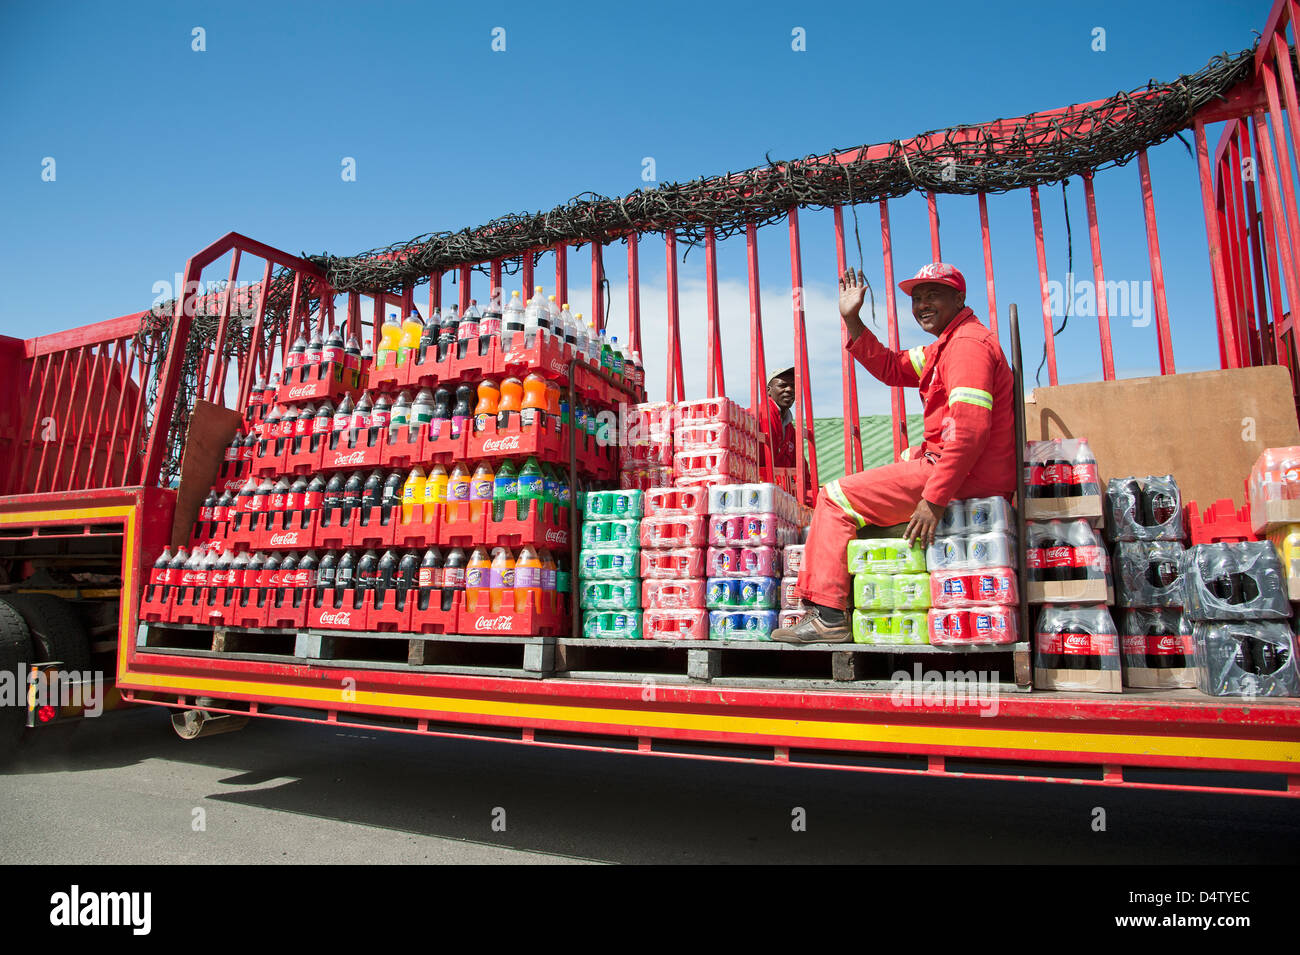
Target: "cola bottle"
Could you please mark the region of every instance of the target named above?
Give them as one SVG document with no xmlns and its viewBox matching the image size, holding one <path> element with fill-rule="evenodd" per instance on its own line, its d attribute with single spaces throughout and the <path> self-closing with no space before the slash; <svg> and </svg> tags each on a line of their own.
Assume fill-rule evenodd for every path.
<svg viewBox="0 0 1300 955">
<path fill-rule="evenodd" d="M 236 462 L 240 459 L 245 438 L 245 434 L 237 432 L 226 449 L 223 460 L 223 471 L 232 463 Z"/>
<path fill-rule="evenodd" d="M 1077 448 L 1071 465 L 1072 477 L 1075 488 L 1073 496 L 1081 496 L 1100 495 L 1101 491 L 1096 459 L 1086 439 L 1080 438 L 1077 442 Z"/>
<path fill-rule="evenodd" d="M 376 605 L 382 605 L 382 595 L 394 586 L 394 577 L 396 573 L 399 561 L 399 556 L 392 548 L 386 550 L 378 560 L 373 587 L 377 594 Z"/>
<path fill-rule="evenodd" d="M 1025 494 L 1027 499 L 1039 499 L 1047 497 L 1043 462 L 1032 457 L 1027 453 L 1024 464 L 1024 472 Z"/>
<path fill-rule="evenodd" d="M 442 578 L 442 555 L 438 548 L 434 546 L 427 549 L 419 565 L 417 581 L 419 591 L 417 607 L 421 610 L 428 610 L 431 596 L 436 591 L 440 591 L 443 585 Z"/>
<path fill-rule="evenodd" d="M 229 522 L 234 508 L 234 494 L 229 490 L 225 490 L 218 499 L 215 507 L 213 519 L 220 524 L 224 524 Z"/>
<path fill-rule="evenodd" d="M 275 585 L 274 606 L 279 607 L 293 604 L 293 595 L 300 557 L 296 551 L 290 551 L 282 557 L 278 573 L 278 579 Z"/>
<path fill-rule="evenodd" d="M 442 570 L 442 611 L 450 611 L 459 600 L 458 594 L 463 592 L 465 588 L 465 575 L 467 560 L 465 552 L 462 548 L 457 547 L 448 552 Z"/>
<path fill-rule="evenodd" d="M 156 585 L 167 585 L 171 583 L 170 565 L 174 558 L 169 547 L 165 547 L 154 563 L 150 583 Z"/>
<path fill-rule="evenodd" d="M 357 557 L 355 551 L 350 549 L 345 551 L 338 557 L 334 580 L 335 586 L 335 595 L 334 606 L 341 606 L 344 599 L 345 591 L 354 590 L 356 585 L 356 571 Z"/>
<path fill-rule="evenodd" d="M 400 555 L 394 583 L 399 595 L 398 608 L 402 609 L 408 592 L 415 588 L 421 561 L 420 555 L 414 550 L 408 550 Z"/>
<path fill-rule="evenodd" d="M 250 585 L 248 579 L 248 572 L 251 559 L 250 554 L 246 552 L 239 552 L 233 559 L 230 570 L 231 587 L 245 592 Z"/>
<path fill-rule="evenodd" d="M 342 518 L 340 523 L 346 524 L 357 519 L 353 512 L 359 512 L 363 505 L 363 495 L 367 478 L 365 472 L 360 470 L 352 473 L 347 479 L 344 485 L 341 503 L 342 511 Z"/>
<path fill-rule="evenodd" d="M 375 400 L 371 414 L 371 426 L 375 428 L 387 429 L 390 423 L 393 404 L 392 400 L 387 394 L 382 394 Z"/>
<path fill-rule="evenodd" d="M 451 437 L 458 437 L 463 433 L 464 429 L 472 414 L 472 405 L 474 394 L 474 387 L 468 384 L 462 384 L 457 387 L 455 394 L 455 403 L 451 412 Z"/>
<path fill-rule="evenodd" d="M 1151 588 L 1157 590 L 1163 590 L 1170 587 L 1177 581 L 1179 574 L 1179 566 L 1177 560 L 1170 554 L 1162 550 L 1151 549 L 1148 553 L 1147 565 L 1144 575 L 1144 579 Z"/>
<path fill-rule="evenodd" d="M 430 321 L 426 323 L 421 333 L 419 347 L 417 353 L 416 361 L 419 365 L 424 363 L 430 348 L 434 348 L 436 353 L 436 345 L 439 333 L 439 327 L 437 319 L 432 316 Z"/>
<path fill-rule="evenodd" d="M 333 432 L 342 432 L 351 428 L 355 407 L 350 395 L 345 395 L 341 401 L 334 415 L 332 427 Z"/>
<path fill-rule="evenodd" d="M 1142 514 L 1142 523 L 1149 527 L 1159 527 L 1171 520 L 1178 510 L 1177 496 L 1166 483 L 1157 479 L 1150 479 L 1141 498 L 1143 507 Z"/>
<path fill-rule="evenodd" d="M 227 550 L 218 556 L 210 573 L 209 584 L 214 590 L 226 591 L 233 586 L 233 576 L 234 552 Z"/>
<path fill-rule="evenodd" d="M 205 498 L 199 508 L 197 520 L 202 523 L 212 523 L 215 519 L 214 515 L 217 502 L 217 495 L 216 490 L 214 487 Z"/>
<path fill-rule="evenodd" d="M 326 591 L 334 590 L 336 579 L 336 567 L 338 560 L 338 555 L 332 551 L 327 551 L 320 559 L 316 572 L 313 606 L 319 608 L 325 605 Z"/>
<path fill-rule="evenodd" d="M 318 365 L 323 363 L 324 342 L 321 330 L 318 327 L 313 333 L 308 343 L 305 353 L 305 364 L 309 366 Z"/>
<path fill-rule="evenodd" d="M 1105 552 L 1100 541 L 1086 520 L 1076 520 L 1067 523 L 1066 528 L 1067 541 L 1071 548 L 1070 580 L 1091 580 L 1104 579 L 1106 562 Z"/>
<path fill-rule="evenodd" d="M 1043 536 L 1041 546 L 1043 550 L 1041 576 L 1043 582 L 1062 582 L 1076 579 L 1075 574 L 1073 550 L 1069 540 L 1067 527 L 1060 521 L 1048 521 L 1043 527 Z"/>
<path fill-rule="evenodd" d="M 252 516 L 251 527 L 268 526 L 260 515 L 268 511 L 274 491 L 274 485 L 268 476 L 258 484 L 250 501 L 250 509 Z"/>
<path fill-rule="evenodd" d="M 1143 663 L 1147 668 L 1158 669 L 1184 668 L 1192 665 L 1185 654 L 1177 624 L 1167 619 L 1166 613 L 1156 612 L 1148 615 L 1143 629 L 1145 641 Z"/>
<path fill-rule="evenodd" d="M 300 509 L 304 512 L 303 526 L 308 526 L 312 515 L 322 508 L 327 486 L 326 479 L 321 474 L 317 474 L 305 483 Z"/>
<path fill-rule="evenodd" d="M 255 426 L 258 432 L 260 440 L 264 443 L 272 440 L 278 437 L 281 417 L 281 411 L 279 405 L 272 405 L 265 418 Z M 265 453 L 264 446 L 261 453 Z"/>
<path fill-rule="evenodd" d="M 440 387 L 435 391 L 432 418 L 430 424 L 430 434 L 435 439 L 451 431 L 451 425 L 453 398 L 451 390 L 445 387 Z"/>
<path fill-rule="evenodd" d="M 437 355 L 440 362 L 446 359 L 457 340 L 459 320 L 456 305 L 451 305 L 446 310 L 439 325 L 439 330 L 437 342 Z"/>
<path fill-rule="evenodd" d="M 240 457 L 241 461 L 252 461 L 255 457 L 259 439 L 257 431 L 250 431 L 245 437 L 242 445 Z"/>
<path fill-rule="evenodd" d="M 288 476 L 280 476 L 273 486 L 266 508 L 268 514 L 266 526 L 284 527 L 288 508 L 288 500 L 291 484 Z"/>
<path fill-rule="evenodd" d="M 296 452 L 301 449 L 302 439 L 308 437 L 314 431 L 316 413 L 315 408 L 309 403 L 305 403 L 293 416 L 293 427 L 292 436 L 294 440 L 293 448 Z"/>
<path fill-rule="evenodd" d="M 334 430 L 335 409 L 329 401 L 325 401 L 317 408 L 312 428 L 312 448 L 319 446 L 320 436 L 327 434 Z"/>
<path fill-rule="evenodd" d="M 1044 480 L 1049 486 L 1048 496 L 1055 498 L 1068 498 L 1076 495 L 1077 489 L 1074 483 L 1072 465 L 1064 451 L 1062 444 L 1058 441 L 1054 443 L 1050 455 L 1044 464 Z"/>
<path fill-rule="evenodd" d="M 388 524 L 392 518 L 394 508 L 399 508 L 402 502 L 403 488 L 406 479 L 406 475 L 400 471 L 392 471 L 387 477 L 383 485 L 381 502 L 382 506 L 382 524 Z"/>
<path fill-rule="evenodd" d="M 362 348 L 357 338 L 354 334 L 350 334 L 345 345 L 344 356 L 345 368 L 355 371 L 360 370 L 362 362 Z"/>
<path fill-rule="evenodd" d="M 266 557 L 261 570 L 260 579 L 260 585 L 264 602 L 269 599 L 276 599 L 274 606 L 280 606 L 277 596 L 282 580 L 280 571 L 283 558 L 279 553 L 273 551 Z"/>
<path fill-rule="evenodd" d="M 373 400 L 367 390 L 362 395 L 354 407 L 351 428 L 360 431 L 368 429 L 371 425 L 371 418 L 373 407 Z"/>
<path fill-rule="evenodd" d="M 266 560 L 266 554 L 261 551 L 256 551 L 250 557 L 244 574 L 244 587 L 249 591 L 256 594 L 256 601 L 258 606 L 263 606 L 263 593 L 262 586 Z"/>
<path fill-rule="evenodd" d="M 292 605 L 296 608 L 303 606 L 308 591 L 314 587 L 319 565 L 319 558 L 314 550 L 308 550 L 299 561 L 297 575 L 293 582 L 293 594 Z"/>
<path fill-rule="evenodd" d="M 325 485 L 322 501 L 322 512 L 320 520 L 321 526 L 332 526 L 341 519 L 341 514 L 336 512 L 343 507 L 343 494 L 345 479 L 344 473 L 340 471 L 332 473 Z"/>
<path fill-rule="evenodd" d="M 379 557 L 375 550 L 367 549 L 357 562 L 354 581 L 357 597 L 355 606 L 360 607 L 366 591 L 375 589 L 378 573 Z"/>
<path fill-rule="evenodd" d="M 1239 604 L 1243 602 L 1240 580 L 1235 559 L 1227 546 L 1222 544 L 1204 546 L 1199 556 L 1199 565 L 1200 576 L 1206 590 L 1215 600 L 1228 604 Z"/>
<path fill-rule="evenodd" d="M 325 342 L 322 354 L 322 363 L 343 365 L 345 358 L 345 346 L 341 327 L 332 330 Z"/>
<path fill-rule="evenodd" d="M 367 509 L 379 506 L 383 503 L 385 474 L 382 469 L 376 469 L 367 476 L 363 485 L 362 498 L 362 506 Z"/>
<path fill-rule="evenodd" d="M 286 369 L 291 369 L 301 367 L 305 362 L 305 356 L 307 348 L 307 340 L 304 335 L 300 333 L 293 343 L 285 360 L 285 365 Z"/>
</svg>

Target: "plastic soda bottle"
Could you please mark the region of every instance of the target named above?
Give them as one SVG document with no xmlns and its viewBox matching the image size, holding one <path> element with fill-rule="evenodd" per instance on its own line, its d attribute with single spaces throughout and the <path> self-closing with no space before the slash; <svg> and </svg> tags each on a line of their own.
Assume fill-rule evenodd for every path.
<svg viewBox="0 0 1300 955">
<path fill-rule="evenodd" d="M 423 468 L 417 465 L 411 469 L 403 485 L 402 496 L 402 519 L 404 523 L 411 523 L 414 519 L 414 512 L 416 505 L 423 504 L 427 482 L 427 477 Z M 427 514 L 426 518 L 432 516 L 431 512 Z"/>
<path fill-rule="evenodd" d="M 562 394 L 560 386 L 556 382 L 546 381 L 546 410 L 554 431 L 559 434 L 566 418 L 565 409 L 562 404 Z"/>
<path fill-rule="evenodd" d="M 481 520 L 483 516 L 489 509 L 493 500 L 494 486 L 494 475 L 490 462 L 484 461 L 479 463 L 471 480 L 469 499 L 470 503 L 470 521 L 476 521 Z"/>
<path fill-rule="evenodd" d="M 440 464 L 435 464 L 429 473 L 424 486 L 422 500 L 426 520 L 430 520 L 435 513 L 442 513 L 446 500 L 448 477 L 445 467 Z"/>
<path fill-rule="evenodd" d="M 422 334 L 425 326 L 416 312 L 413 308 L 410 313 L 402 324 L 397 349 L 397 365 L 402 365 L 408 360 L 413 360 L 419 349 Z"/>
<path fill-rule="evenodd" d="M 402 334 L 402 328 L 396 312 L 392 312 L 387 315 L 381 329 L 381 337 L 375 358 L 377 367 L 382 367 L 396 362 L 396 354 L 400 345 Z M 393 358 L 386 357 L 390 352 Z"/>
<path fill-rule="evenodd" d="M 514 556 L 508 547 L 498 547 L 493 550 L 489 575 L 490 607 L 492 612 L 513 609 L 515 602 L 515 572 L 516 568 Z"/>
<path fill-rule="evenodd" d="M 518 491 L 518 469 L 512 461 L 506 459 L 496 471 L 494 478 L 492 520 L 496 522 L 505 520 L 505 510 L 508 502 L 513 502 L 517 499 Z"/>
<path fill-rule="evenodd" d="M 508 348 L 513 346 L 514 334 L 524 332 L 524 309 L 519 290 L 511 292 L 511 299 L 504 305 L 502 320 L 502 346 Z"/>
<path fill-rule="evenodd" d="M 511 377 L 505 379 L 501 385 L 498 406 L 497 424 L 498 430 L 507 430 L 519 419 L 522 409 L 524 386 L 518 378 Z M 512 423 L 512 414 L 514 418 Z"/>
<path fill-rule="evenodd" d="M 523 383 L 524 394 L 520 414 L 521 426 L 526 427 L 537 425 L 545 426 L 545 416 L 548 405 L 547 400 L 547 381 L 540 375 L 534 372 L 526 376 Z"/>
<path fill-rule="evenodd" d="M 610 370 L 615 377 L 623 377 L 625 373 L 624 358 L 622 351 L 619 345 L 617 336 L 613 336 L 610 344 L 611 362 Z"/>
<path fill-rule="evenodd" d="M 541 511 L 545 493 L 543 473 L 536 457 L 529 457 L 518 473 L 517 508 L 517 519 L 524 520 L 529 517 L 530 502 L 537 501 L 537 511 Z"/>
<path fill-rule="evenodd" d="M 449 522 L 467 522 L 469 517 L 470 475 L 464 463 L 456 462 L 446 484 L 446 507 L 444 513 L 444 519 Z"/>
<path fill-rule="evenodd" d="M 477 345 L 480 335 L 480 313 L 475 301 L 471 300 L 469 305 L 463 314 L 458 329 L 457 357 L 465 358 L 468 352 L 468 347 L 471 341 Z"/>
<path fill-rule="evenodd" d="M 477 388 L 478 400 L 474 413 L 474 429 L 475 433 L 481 432 L 486 429 L 488 420 L 497 418 L 500 393 L 496 381 L 489 379 L 484 379 Z"/>
<path fill-rule="evenodd" d="M 455 394 L 455 403 L 452 409 L 451 418 L 451 437 L 460 437 L 471 417 L 471 401 L 473 394 L 473 387 L 468 384 L 462 384 L 457 387 Z"/>
<path fill-rule="evenodd" d="M 491 563 L 484 547 L 475 547 L 472 551 L 465 569 L 464 587 L 466 596 L 466 605 L 470 611 L 485 611 L 490 609 L 489 578 Z"/>
<path fill-rule="evenodd" d="M 532 547 L 526 545 L 521 549 L 515 564 L 514 589 L 515 602 L 514 607 L 516 611 L 522 613 L 531 608 L 538 612 L 543 609 L 541 576 L 542 572 L 542 563 L 539 556 Z"/>
</svg>

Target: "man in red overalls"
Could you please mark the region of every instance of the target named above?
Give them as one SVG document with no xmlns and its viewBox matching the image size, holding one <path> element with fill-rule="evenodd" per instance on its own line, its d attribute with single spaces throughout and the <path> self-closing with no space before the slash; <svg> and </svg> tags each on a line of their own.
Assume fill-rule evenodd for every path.
<svg viewBox="0 0 1300 955">
<path fill-rule="evenodd" d="M 794 370 L 792 366 L 772 376 L 767 384 L 768 408 L 768 421 L 774 447 L 774 468 L 795 468 L 795 427 L 791 410 L 795 401 Z M 765 462 L 767 453 L 767 444 L 765 440 L 761 445 L 762 457 Z"/>
<path fill-rule="evenodd" d="M 928 545 L 950 500 L 1012 494 L 1016 483 L 1012 375 L 996 339 L 964 303 L 966 284 L 961 272 L 944 262 L 924 266 L 913 279 L 900 282 L 901 289 L 912 298 L 912 315 L 923 330 L 936 336 L 936 342 L 899 352 L 887 348 L 866 328 L 859 316 L 866 290 L 865 277 L 850 270 L 840 279 L 839 307 L 849 337 L 848 351 L 876 378 L 888 386 L 919 387 L 924 407 L 924 441 L 904 451 L 901 461 L 829 482 L 819 493 L 807 543 L 799 590 L 807 615 L 796 627 L 776 630 L 772 639 L 793 643 L 850 642 L 852 637 L 846 610 L 851 584 L 847 568 L 847 546 L 860 527 L 887 527 L 907 521 L 906 540 Z"/>
</svg>

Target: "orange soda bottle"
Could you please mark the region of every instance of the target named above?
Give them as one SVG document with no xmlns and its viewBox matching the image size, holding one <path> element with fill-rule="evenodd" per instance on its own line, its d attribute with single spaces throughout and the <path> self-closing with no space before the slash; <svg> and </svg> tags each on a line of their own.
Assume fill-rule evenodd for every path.
<svg viewBox="0 0 1300 955">
<path fill-rule="evenodd" d="M 524 394 L 520 416 L 521 426 L 528 427 L 544 423 L 547 409 L 547 381 L 540 375 L 534 372 L 526 376 L 523 383 Z"/>
<path fill-rule="evenodd" d="M 517 378 L 511 377 L 504 380 L 501 385 L 498 408 L 497 425 L 499 430 L 508 430 L 512 423 L 511 414 L 517 416 L 521 413 L 524 387 L 522 382 Z"/>
<path fill-rule="evenodd" d="M 470 556 L 465 572 L 465 591 L 466 607 L 471 611 L 485 611 L 490 609 L 490 599 L 489 580 L 491 563 L 484 547 L 475 547 Z"/>
<path fill-rule="evenodd" d="M 463 463 L 457 462 L 448 479 L 446 487 L 446 505 L 444 513 L 444 520 L 449 523 L 460 522 L 468 522 L 469 512 L 470 473 Z"/>
<path fill-rule="evenodd" d="M 434 514 L 444 514 L 447 495 L 448 475 L 445 467 L 441 464 L 436 464 L 432 468 L 427 477 L 424 487 L 422 498 L 424 521 L 431 521 Z"/>
<path fill-rule="evenodd" d="M 541 585 L 542 563 L 536 551 L 530 546 L 525 545 L 521 550 L 515 565 L 514 590 L 516 612 L 525 613 L 530 607 L 537 612 L 542 611 L 542 589 Z"/>
<path fill-rule="evenodd" d="M 553 429 L 556 433 L 560 432 L 562 423 L 561 390 L 560 386 L 552 381 L 548 381 L 546 387 L 547 410 Z"/>
<path fill-rule="evenodd" d="M 503 610 L 511 610 L 515 604 L 514 590 L 515 584 L 515 561 L 512 553 L 507 547 L 498 547 L 493 550 L 489 575 L 490 601 L 490 608 L 493 613 Z"/>
<path fill-rule="evenodd" d="M 491 509 L 494 487 L 494 472 L 489 462 L 483 460 L 477 467 L 470 482 L 469 505 L 469 518 L 473 522 L 482 520 L 485 513 Z"/>
<path fill-rule="evenodd" d="M 479 384 L 477 391 L 478 401 L 474 411 L 474 422 L 473 429 L 475 433 L 481 432 L 486 429 L 487 423 L 490 418 L 496 418 L 498 413 L 498 404 L 501 392 L 494 380 L 486 379 Z"/>
</svg>

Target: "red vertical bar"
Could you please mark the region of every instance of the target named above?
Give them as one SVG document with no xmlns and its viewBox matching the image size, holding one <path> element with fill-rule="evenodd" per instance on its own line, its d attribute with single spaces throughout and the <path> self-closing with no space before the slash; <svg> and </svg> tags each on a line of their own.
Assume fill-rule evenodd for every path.
<svg viewBox="0 0 1300 955">
<path fill-rule="evenodd" d="M 56 420 L 58 448 L 50 478 L 49 491 L 57 490 L 61 481 L 61 464 L 71 428 L 72 411 L 77 397 L 78 385 L 82 378 L 86 362 L 86 345 L 76 348 L 76 363 L 69 384 L 68 394 L 65 400 L 61 387 L 56 393 L 56 403 L 54 407 L 59 413 L 59 420 Z M 89 393 L 83 397 L 89 402 Z"/>
<path fill-rule="evenodd" d="M 1285 242 L 1280 240 L 1276 231 L 1273 215 L 1278 201 L 1271 180 L 1264 173 L 1265 157 L 1261 150 L 1259 127 L 1263 114 L 1251 118 L 1252 138 L 1256 160 L 1256 173 L 1261 194 L 1260 209 L 1262 217 L 1263 252 L 1272 316 L 1274 348 L 1279 361 L 1285 353 L 1285 346 L 1282 340 L 1283 307 L 1282 303 L 1285 293 L 1278 263 L 1278 249 L 1285 251 Z"/>
<path fill-rule="evenodd" d="M 1239 367 L 1236 337 L 1228 312 L 1229 304 L 1227 284 L 1224 270 L 1223 253 L 1217 232 L 1218 217 L 1214 202 L 1208 150 L 1203 122 L 1196 120 L 1194 124 L 1197 157 L 1201 183 L 1201 194 L 1209 247 L 1213 284 L 1216 300 L 1215 304 L 1218 326 L 1223 337 L 1227 367 Z"/>
<path fill-rule="evenodd" d="M 667 315 L 668 319 L 667 346 L 667 401 L 685 400 L 680 341 L 675 231 L 669 229 L 665 234 L 665 248 L 667 272 Z"/>
<path fill-rule="evenodd" d="M 91 431 L 90 450 L 83 487 L 92 487 L 95 469 L 96 449 L 99 442 L 103 441 L 106 452 L 111 446 L 116 435 L 115 428 L 105 429 L 111 388 L 112 372 L 120 369 L 124 361 L 124 339 L 117 339 L 112 344 L 111 356 L 109 352 L 109 342 L 102 345 L 106 358 L 103 374 L 102 397 L 98 402 L 98 408 Z"/>
<path fill-rule="evenodd" d="M 751 407 L 759 422 L 762 435 L 767 440 L 767 454 L 762 463 L 763 481 L 772 482 L 774 475 L 774 423 L 770 419 L 768 402 L 765 389 L 767 378 L 762 326 L 756 227 L 751 221 L 747 226 L 746 238 L 750 317 Z"/>
<path fill-rule="evenodd" d="M 881 225 L 882 255 L 885 289 L 889 349 L 898 350 L 900 346 L 892 249 L 892 239 L 887 200 L 880 200 L 879 207 Z M 909 442 L 905 395 L 901 387 L 891 388 L 891 406 L 894 455 L 894 460 L 898 461 Z"/>
<path fill-rule="evenodd" d="M 797 206 L 791 206 L 788 215 L 794 326 L 795 330 L 795 375 L 796 473 L 797 498 L 810 505 L 813 497 L 809 490 L 819 487 L 817 472 L 815 436 L 812 425 L 812 404 L 808 364 L 800 243 Z M 807 447 L 808 462 L 805 466 L 805 443 Z"/>
<path fill-rule="evenodd" d="M 127 436 L 126 425 L 123 415 L 126 395 L 131 385 L 131 378 L 137 357 L 142 349 L 138 340 L 132 338 L 128 355 L 119 380 L 119 395 L 112 426 L 112 440 L 107 450 L 104 469 L 99 486 L 106 487 L 111 486 L 112 462 L 120 447 L 124 460 L 129 451 L 124 442 Z"/>
<path fill-rule="evenodd" d="M 985 269 L 988 306 L 988 325 L 993 334 L 995 343 L 999 338 L 994 275 L 991 254 L 991 237 L 988 220 L 986 194 L 981 192 L 978 196 L 984 264 Z"/>
<path fill-rule="evenodd" d="M 292 286 L 289 317 L 285 333 L 280 343 L 281 349 L 281 368 L 287 368 L 287 356 L 298 333 L 301 284 L 302 277 L 301 272 L 295 270 Z"/>
<path fill-rule="evenodd" d="M 937 199 L 935 193 L 931 191 L 927 193 L 927 203 L 931 242 L 932 260 L 936 262 L 942 261 L 939 231 L 939 220 L 937 208 Z"/>
<path fill-rule="evenodd" d="M 840 333 L 841 343 L 841 368 L 843 399 L 842 404 L 845 413 L 844 432 L 844 464 L 845 474 L 857 473 L 863 469 L 860 420 L 854 359 L 848 350 L 848 335 L 846 327 L 841 321 Z M 833 206 L 833 215 L 837 264 L 837 276 L 842 278 L 847 270 L 842 206 Z"/>
<path fill-rule="evenodd" d="M 1296 221 L 1297 214 L 1296 197 L 1286 139 L 1285 126 L 1281 113 L 1276 80 L 1271 63 L 1266 63 L 1263 73 L 1271 123 L 1271 129 L 1266 137 L 1270 152 L 1276 157 L 1273 167 L 1273 175 L 1284 201 L 1275 219 L 1279 229 L 1279 238 L 1285 235 L 1288 248 L 1287 254 L 1300 266 L 1300 234 Z M 1263 128 L 1269 129 L 1267 122 Z"/>
<path fill-rule="evenodd" d="M 267 309 L 271 283 L 272 263 L 267 260 L 258 295 L 258 301 L 249 346 L 250 356 L 243 373 L 237 400 L 237 411 L 246 408 L 252 384 L 256 381 L 261 363 L 264 357 L 266 364 L 265 373 L 269 375 L 269 368 L 271 360 L 263 342 L 265 313 Z"/>
<path fill-rule="evenodd" d="M 567 283 L 567 245 L 559 242 L 554 248 L 556 277 L 555 278 L 555 286 L 556 304 L 561 307 L 567 303 L 568 290 Z"/>
<path fill-rule="evenodd" d="M 1218 165 L 1218 174 L 1215 190 L 1216 211 L 1219 217 L 1220 243 L 1224 256 L 1225 277 L 1229 294 L 1228 313 L 1234 326 L 1234 332 L 1238 345 L 1238 365 L 1250 365 L 1247 345 L 1242 336 L 1241 311 L 1242 313 L 1239 252 L 1236 236 L 1236 212 L 1232 195 L 1228 182 L 1230 174 L 1228 170 L 1231 159 L 1231 141 L 1229 140 L 1224 155 Z"/>
<path fill-rule="evenodd" d="M 377 354 L 379 345 L 381 339 L 384 316 L 384 298 L 382 293 L 374 293 L 372 297 L 372 342 L 371 346 L 372 354 Z"/>
<path fill-rule="evenodd" d="M 639 237 L 635 232 L 627 236 L 628 248 L 628 273 L 629 277 L 628 294 L 629 320 L 629 336 L 635 350 L 642 352 L 640 320 L 639 267 L 638 257 L 639 249 Z M 597 332 L 603 328 L 604 314 L 596 314 L 593 318 Z"/>
<path fill-rule="evenodd" d="M 1154 306 L 1156 315 L 1158 348 L 1161 374 L 1174 374 L 1175 370 L 1165 286 L 1147 154 L 1146 150 L 1141 150 L 1138 155 L 1144 217 L 1152 280 Z"/>
<path fill-rule="evenodd" d="M 460 268 L 459 309 L 462 316 L 469 307 L 472 296 L 472 269 L 470 265 L 462 265 Z"/>
<path fill-rule="evenodd" d="M 91 417 L 91 406 L 97 404 L 102 414 L 104 402 L 101 391 L 96 384 L 98 378 L 103 377 L 106 384 L 107 374 L 105 367 L 108 355 L 108 343 L 101 343 L 91 347 L 91 362 L 88 368 L 83 401 L 65 489 L 71 490 L 77 488 L 80 463 L 85 441 L 86 426 Z"/>
<path fill-rule="evenodd" d="M 1230 176 L 1224 179 L 1225 185 L 1231 185 L 1226 194 L 1231 197 L 1233 212 L 1232 229 L 1235 247 L 1234 271 L 1239 275 L 1237 282 L 1241 322 L 1239 330 L 1243 340 L 1249 342 L 1250 365 L 1260 365 L 1263 360 L 1263 345 L 1255 326 L 1254 290 L 1250 263 L 1249 240 L 1250 228 L 1246 216 L 1246 204 L 1243 189 L 1241 139 L 1244 127 L 1241 121 L 1237 119 L 1230 148 L 1231 156 Z"/>
<path fill-rule="evenodd" d="M 718 298 L 716 240 L 714 231 L 711 227 L 706 229 L 705 239 L 707 336 L 706 349 L 706 396 L 712 398 L 720 394 L 725 395 L 725 388 L 721 348 Z"/>
<path fill-rule="evenodd" d="M 1055 386 L 1057 382 L 1057 376 L 1054 334 L 1054 325 L 1051 313 L 1040 206 L 1037 186 L 1030 186 L 1030 193 L 1038 266 L 1046 351 L 1050 385 Z"/>
<path fill-rule="evenodd" d="M 522 281 L 523 285 L 522 298 L 525 306 L 534 293 L 534 254 L 531 249 L 523 254 L 522 265 Z"/>
<path fill-rule="evenodd" d="M 489 300 L 497 299 L 496 305 L 499 309 L 504 306 L 505 302 L 504 292 L 502 286 L 502 263 L 500 259 L 493 259 L 490 264 L 490 281 Z"/>
<path fill-rule="evenodd" d="M 9 486 L 12 493 L 24 493 L 35 488 L 28 488 L 26 482 L 37 439 L 42 429 L 41 422 L 45 396 L 52 368 L 55 362 L 53 354 L 34 357 L 28 388 L 28 394 L 34 381 L 37 367 L 41 367 L 41 381 L 25 453 L 16 453 L 11 464 Z"/>
<path fill-rule="evenodd" d="M 1110 325 L 1099 235 L 1099 223 L 1096 211 L 1093 177 L 1085 174 L 1084 179 L 1085 200 L 1093 267 L 1093 272 L 1098 325 L 1102 360 L 1103 380 L 1110 381 L 1115 379 Z"/>
<path fill-rule="evenodd" d="M 603 247 L 601 242 L 593 241 L 591 245 L 591 309 L 593 321 L 597 315 L 604 316 L 603 262 L 602 255 Z M 629 349 L 635 349 L 639 346 L 633 344 L 629 338 Z"/>
<path fill-rule="evenodd" d="M 1259 211 L 1256 195 L 1256 178 L 1243 181 L 1248 226 L 1247 243 L 1251 268 L 1257 319 L 1256 333 L 1260 343 L 1262 361 L 1267 364 L 1278 363 L 1278 353 L 1269 332 L 1269 323 L 1262 247 L 1259 223 Z M 1241 121 L 1240 134 L 1247 159 L 1253 164 L 1254 160 L 1249 133 L 1249 121 Z"/>
<path fill-rule="evenodd" d="M 326 334 L 332 333 L 336 327 L 335 304 L 335 291 L 326 284 L 323 301 L 325 309 L 326 327 Z"/>
<path fill-rule="evenodd" d="M 241 249 L 235 248 L 232 253 L 232 259 L 226 286 L 220 307 L 218 328 L 214 353 L 217 363 L 213 373 L 212 386 L 209 392 L 208 400 L 213 403 L 218 403 L 218 398 L 224 385 L 227 372 L 227 363 L 225 352 L 228 324 L 241 256 Z"/>
<path fill-rule="evenodd" d="M 144 423 L 147 404 L 148 384 L 155 362 L 163 360 L 159 353 L 158 340 L 152 336 L 149 341 L 144 361 L 141 366 L 137 394 L 136 403 L 126 449 L 123 459 L 123 469 L 122 486 L 142 482 L 140 476 L 143 472 L 144 462 L 137 453 L 139 445 L 141 429 Z"/>
</svg>

